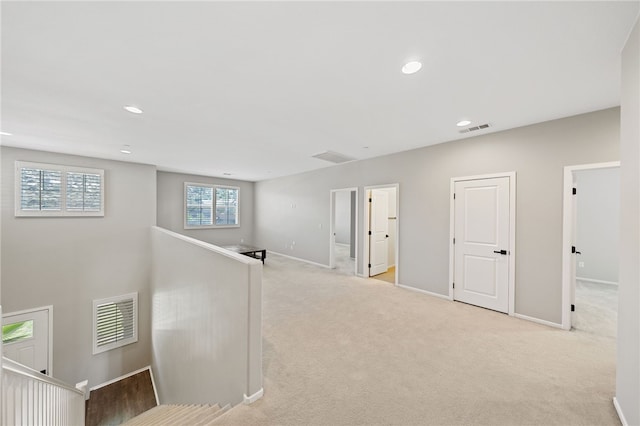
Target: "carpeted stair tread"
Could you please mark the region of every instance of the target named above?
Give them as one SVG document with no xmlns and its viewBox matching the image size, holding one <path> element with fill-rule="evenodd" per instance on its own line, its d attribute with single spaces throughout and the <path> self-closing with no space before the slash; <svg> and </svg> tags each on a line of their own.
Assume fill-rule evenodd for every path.
<svg viewBox="0 0 640 426">
<path fill-rule="evenodd" d="M 136 417 L 125 423 L 126 426 L 162 426 L 177 425 L 200 426 L 208 426 L 217 418 L 229 409 L 229 404 L 221 408 L 219 404 L 209 405 L 167 404 L 169 405 L 159 405 Z"/>
</svg>

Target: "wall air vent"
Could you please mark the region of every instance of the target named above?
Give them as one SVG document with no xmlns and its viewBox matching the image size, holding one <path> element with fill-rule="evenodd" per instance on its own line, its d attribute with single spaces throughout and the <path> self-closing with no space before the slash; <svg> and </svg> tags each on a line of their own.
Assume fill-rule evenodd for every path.
<svg viewBox="0 0 640 426">
<path fill-rule="evenodd" d="M 321 153 L 313 155 L 312 157 L 323 160 L 333 163 L 338 164 L 347 162 L 355 160 L 355 158 L 349 157 L 345 155 L 336 152 L 330 151 L 326 151 Z"/>
<path fill-rule="evenodd" d="M 471 132 L 485 129 L 490 127 L 490 125 L 488 124 L 481 124 L 483 125 L 474 126 L 464 129 L 463 129 L 458 132 L 463 133 L 467 133 Z"/>
</svg>

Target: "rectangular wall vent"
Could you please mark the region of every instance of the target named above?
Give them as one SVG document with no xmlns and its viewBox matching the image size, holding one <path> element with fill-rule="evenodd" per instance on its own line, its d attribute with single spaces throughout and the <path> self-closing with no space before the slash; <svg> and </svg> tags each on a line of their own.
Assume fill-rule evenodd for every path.
<svg viewBox="0 0 640 426">
<path fill-rule="evenodd" d="M 338 164 L 347 162 L 355 160 L 355 158 L 349 157 L 345 155 L 336 152 L 330 151 L 326 151 L 321 153 L 313 155 L 312 157 L 323 160 L 333 163 Z"/>
<path fill-rule="evenodd" d="M 459 132 L 462 133 L 466 133 L 481 130 L 491 127 L 490 126 L 489 124 L 483 124 L 481 125 L 475 126 L 460 130 Z"/>
</svg>

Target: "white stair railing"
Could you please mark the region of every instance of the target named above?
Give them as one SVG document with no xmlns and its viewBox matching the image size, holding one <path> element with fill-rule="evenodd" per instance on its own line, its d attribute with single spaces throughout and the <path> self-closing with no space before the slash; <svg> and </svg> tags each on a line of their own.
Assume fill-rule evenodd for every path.
<svg viewBox="0 0 640 426">
<path fill-rule="evenodd" d="M 3 357 L 2 362 L 2 415 L 1 426 L 20 425 L 40 425 L 83 426 L 85 422 L 85 400 L 83 392 L 57 379 L 47 376 L 13 361 Z"/>
</svg>

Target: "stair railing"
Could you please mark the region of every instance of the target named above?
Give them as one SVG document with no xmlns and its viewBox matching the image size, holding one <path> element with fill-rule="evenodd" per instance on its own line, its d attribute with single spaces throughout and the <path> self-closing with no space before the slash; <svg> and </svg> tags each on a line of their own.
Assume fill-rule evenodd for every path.
<svg viewBox="0 0 640 426">
<path fill-rule="evenodd" d="M 2 426 L 17 425 L 75 425 L 82 426 L 85 422 L 85 400 L 83 392 L 59 380 L 40 373 L 9 359 L 2 357 L 2 415 L 1 422 Z"/>
</svg>

